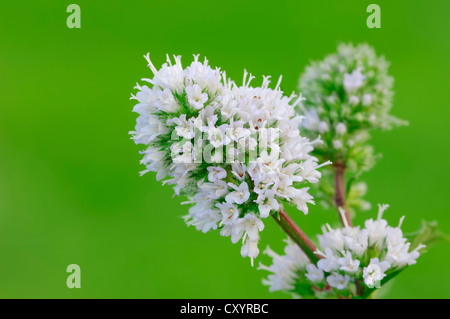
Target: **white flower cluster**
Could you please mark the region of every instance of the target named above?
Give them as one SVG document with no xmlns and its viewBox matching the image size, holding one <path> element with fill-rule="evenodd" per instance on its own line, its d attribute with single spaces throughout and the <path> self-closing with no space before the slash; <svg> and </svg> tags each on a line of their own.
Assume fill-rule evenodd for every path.
<svg viewBox="0 0 450 319">
<path fill-rule="evenodd" d="M 369 137 L 368 130 L 375 128 L 390 128 L 395 125 L 405 124 L 405 122 L 397 119 L 389 114 L 392 104 L 393 90 L 392 92 L 393 78 L 387 74 L 389 63 L 382 57 L 377 57 L 375 52 L 369 45 L 363 44 L 358 46 L 348 45 L 340 45 L 337 52 L 326 57 L 323 61 L 317 62 L 307 67 L 299 82 L 299 89 L 309 98 L 299 105 L 299 109 L 306 115 L 306 120 L 301 123 L 310 138 L 315 138 L 320 135 L 324 143 L 321 144 L 318 151 L 330 154 L 330 158 L 333 163 L 339 160 L 347 162 L 356 170 L 368 170 L 373 164 L 373 151 L 364 144 Z"/>
<path fill-rule="evenodd" d="M 152 79 L 145 79 L 152 87 L 137 85 L 138 93 L 132 97 L 140 102 L 133 108 L 139 115 L 133 138 L 137 144 L 147 145 L 142 162 L 147 167 L 144 172 L 153 171 L 157 173 L 157 179 L 174 186 L 175 194 L 189 197 L 188 203 L 194 204 L 185 218 L 188 225 L 193 225 L 199 230 L 205 232 L 219 228 L 222 236 L 230 236 L 233 244 L 242 239 L 243 245 L 240 253 L 253 259 L 259 254 L 258 245 L 259 233 L 265 227 L 261 220 L 278 212 L 282 207 L 283 202 L 290 203 L 306 214 L 308 210 L 307 203 L 314 203 L 304 183 L 316 183 L 321 175 L 317 170 L 319 166 L 316 158 L 309 154 L 313 149 L 312 142 L 301 136 L 298 127 L 303 117 L 295 115 L 294 107 L 303 99 L 294 95 L 284 96 L 280 88 L 281 77 L 274 89 L 269 88 L 269 77 L 264 77 L 261 87 L 251 87 L 252 76 L 245 72 L 242 87 L 226 78 L 225 72 L 210 67 L 206 58 L 202 64 L 196 55 L 193 62 L 186 68 L 182 68 L 181 57 L 177 56 L 173 65 L 169 57 L 159 70 L 155 68 L 147 54 L 146 58 L 154 75 Z"/>
<path fill-rule="evenodd" d="M 328 224 L 324 228 L 323 235 L 318 236 L 320 250 L 315 253 L 322 257 L 316 264 L 310 263 L 299 247 L 289 241 L 285 251 L 285 255 L 279 256 L 268 249 L 267 254 L 273 258 L 273 264 L 269 267 L 264 266 L 260 268 L 273 272 L 264 283 L 270 286 L 270 290 L 282 290 L 308 297 L 308 292 L 316 297 L 345 297 L 357 295 L 357 285 L 368 291 L 375 288 L 379 288 L 384 279 L 389 279 L 407 266 L 415 264 L 420 254 L 419 250 L 425 247 L 423 244 L 411 250 L 410 244 L 404 236 L 401 229 L 402 219 L 397 227 L 392 227 L 388 225 L 386 220 L 382 219 L 382 214 L 388 205 L 380 205 L 377 220 L 370 219 L 365 221 L 365 227 L 346 227 L 339 229 L 332 229 Z M 297 291 L 299 286 L 302 291 Z"/>
<path fill-rule="evenodd" d="M 304 276 L 305 267 L 310 263 L 310 261 L 304 252 L 300 248 L 300 247 L 289 238 L 285 240 L 286 244 L 287 244 L 284 249 L 284 255 L 280 255 L 268 247 L 266 249 L 264 253 L 272 258 L 272 263 L 270 266 L 266 266 L 260 263 L 258 269 L 265 270 L 271 272 L 267 279 L 263 279 L 263 284 L 269 287 L 269 291 L 285 291 L 294 293 L 296 287 L 296 283 L 302 279 L 301 276 Z"/>
<path fill-rule="evenodd" d="M 387 72 L 389 64 L 383 57 L 377 57 L 375 52 L 369 45 L 363 44 L 358 46 L 348 45 L 340 45 L 337 52 L 326 57 L 323 61 L 317 62 L 306 68 L 305 73 L 300 77 L 299 88 L 309 99 L 301 106 L 307 109 L 310 115 L 307 122 L 301 123 L 310 130 L 325 135 L 330 133 L 336 137 L 335 141 L 342 141 L 338 136 L 348 132 L 347 127 L 351 127 L 352 131 L 356 129 L 377 127 L 382 128 L 388 128 L 400 122 L 388 114 L 392 104 L 392 93 L 393 78 Z"/>
<path fill-rule="evenodd" d="M 307 117 L 301 124 L 303 134 L 311 139 L 316 139 L 319 135 L 323 143 L 317 146 L 313 153 L 321 161 L 330 160 L 335 165 L 341 165 L 352 178 L 356 179 L 364 172 L 372 168 L 376 161 L 377 157 L 372 146 L 367 143 L 370 137 L 370 129 L 389 129 L 397 125 L 407 124 L 389 114 L 392 104 L 393 90 L 393 79 L 388 73 L 389 63 L 382 57 L 377 56 L 373 48 L 366 44 L 356 45 L 339 45 L 337 52 L 327 56 L 324 60 L 312 63 L 301 76 L 299 82 L 299 89 L 308 98 L 297 108 Z M 333 206 L 333 168 L 324 171 L 324 177 L 321 182 L 316 197 L 327 206 Z M 350 212 L 371 207 L 360 197 L 355 196 L 347 207 Z M 354 195 L 360 191 L 352 189 L 357 186 L 353 184 L 348 191 Z"/>
</svg>

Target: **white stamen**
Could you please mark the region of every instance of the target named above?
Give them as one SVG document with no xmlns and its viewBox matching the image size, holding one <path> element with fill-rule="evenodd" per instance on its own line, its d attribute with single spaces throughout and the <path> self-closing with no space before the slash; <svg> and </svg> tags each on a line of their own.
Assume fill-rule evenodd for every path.
<svg viewBox="0 0 450 319">
<path fill-rule="evenodd" d="M 405 216 L 402 216 L 400 219 L 398 227 L 399 229 L 401 227 L 404 220 Z"/>
<path fill-rule="evenodd" d="M 276 85 L 275 90 L 278 90 L 280 87 L 282 79 L 282 75 L 281 74 Z"/>
<path fill-rule="evenodd" d="M 379 221 L 382 217 L 384 212 L 389 206 L 388 204 L 378 204 L 379 209 L 378 214 L 377 220 L 378 219 Z"/>
<path fill-rule="evenodd" d="M 150 68 L 154 75 L 156 75 L 158 71 L 157 70 L 154 66 L 150 59 L 150 53 L 148 53 L 143 57 L 146 59 L 148 63 L 148 67 Z"/>
<path fill-rule="evenodd" d="M 345 228 L 348 228 L 349 226 L 346 216 L 346 212 L 345 211 L 342 207 L 338 207 L 339 212 Z"/>
</svg>

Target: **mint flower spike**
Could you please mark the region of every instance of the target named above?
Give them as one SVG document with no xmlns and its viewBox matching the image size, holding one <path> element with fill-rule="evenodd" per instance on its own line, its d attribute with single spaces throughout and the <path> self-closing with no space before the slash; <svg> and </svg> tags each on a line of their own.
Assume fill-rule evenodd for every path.
<svg viewBox="0 0 450 319">
<path fill-rule="evenodd" d="M 136 144 L 145 144 L 142 162 L 147 168 L 141 173 L 156 172 L 156 179 L 174 187 L 175 194 L 188 197 L 186 204 L 193 204 L 185 218 L 186 223 L 203 232 L 220 229 L 221 236 L 230 236 L 233 243 L 242 240 L 241 255 L 253 259 L 259 255 L 258 242 L 265 225 L 263 220 L 270 215 L 276 217 L 286 204 L 294 204 L 303 214 L 308 214 L 308 204 L 314 204 L 313 198 L 309 193 L 309 184 L 318 182 L 321 175 L 318 168 L 331 162 L 319 164 L 318 159 L 310 154 L 313 150 L 313 142 L 299 134 L 299 126 L 304 116 L 296 115 L 295 108 L 304 98 L 295 95 L 285 96 L 280 88 L 281 76 L 274 89 L 270 88 L 270 77 L 264 77 L 260 87 L 251 87 L 253 76 L 245 71 L 241 87 L 227 78 L 225 72 L 210 66 L 206 58 L 202 64 L 197 55 L 189 66 L 183 68 L 180 56 L 175 56 L 173 61 L 167 56 L 167 62 L 158 70 L 146 54 L 145 58 L 153 74 L 152 78 L 142 79 L 151 86 L 137 84 L 135 88 L 139 91 L 131 97 L 139 102 L 133 110 L 139 114 L 135 130 L 131 133 Z"/>
<path fill-rule="evenodd" d="M 411 250 L 411 244 L 403 234 L 401 228 L 404 217 L 400 219 L 399 225 L 395 227 L 389 226 L 382 216 L 388 205 L 380 205 L 377 219 L 366 220 L 363 227 L 348 227 L 333 229 L 328 224 L 323 227 L 323 234 L 318 236 L 319 247 L 316 253 L 322 257 L 317 263 L 311 264 L 299 247 L 288 240 L 284 255 L 279 255 L 269 249 L 264 252 L 273 259 L 273 264 L 268 267 L 261 264 L 259 268 L 271 272 L 267 279 L 263 280 L 264 284 L 269 286 L 270 291 L 280 290 L 298 297 L 309 298 L 338 298 L 367 297 L 376 289 L 380 287 L 408 266 L 415 264 L 420 252 L 425 246 L 421 244 Z"/>
<path fill-rule="evenodd" d="M 373 48 L 365 44 L 354 46 L 350 44 L 343 44 L 338 47 L 337 53 L 329 55 L 322 61 L 313 63 L 306 68 L 299 81 L 299 90 L 308 98 L 298 105 L 298 111 L 306 116 L 305 120 L 301 122 L 301 133 L 313 140 L 319 136 L 323 142 L 317 145 L 313 153 L 321 161 L 329 160 L 334 164 L 324 171 L 324 177 L 319 185 L 317 197 L 324 205 L 345 208 L 347 221 L 351 224 L 350 217 L 357 210 L 369 209 L 371 205 L 362 199 L 366 189 L 364 183 L 353 183 L 362 173 L 371 169 L 377 159 L 372 146 L 368 144 L 370 133 L 373 129 L 390 129 L 396 126 L 408 124 L 407 122 L 396 118 L 389 113 L 392 107 L 393 89 L 393 79 L 388 73 L 389 64 L 384 57 L 377 56 Z"/>
<path fill-rule="evenodd" d="M 377 57 L 375 50 L 366 44 L 361 44 L 356 46 L 343 44 L 338 47 L 337 53 L 327 56 L 323 61 L 315 62 L 308 66 L 299 81 L 299 89 L 307 98 L 300 107 L 311 112 L 312 118 L 302 124 L 310 130 L 319 132 L 319 123 L 322 127 L 321 130 L 324 134 L 330 132 L 336 137 L 346 132 L 346 126 L 349 133 L 361 129 L 371 129 L 375 128 L 388 129 L 400 124 L 406 124 L 406 122 L 395 118 L 389 114 L 392 104 L 393 90 L 393 79 L 388 73 L 389 64 L 384 57 Z M 345 131 L 339 131 L 338 125 Z"/>
</svg>

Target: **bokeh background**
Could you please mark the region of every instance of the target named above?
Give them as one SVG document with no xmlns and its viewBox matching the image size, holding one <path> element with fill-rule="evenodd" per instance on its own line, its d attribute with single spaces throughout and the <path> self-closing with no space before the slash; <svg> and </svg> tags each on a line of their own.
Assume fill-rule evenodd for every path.
<svg viewBox="0 0 450 319">
<path fill-rule="evenodd" d="M 404 230 L 415 231 L 422 219 L 439 220 L 442 231 L 450 232 L 448 198 L 450 189 L 449 150 L 449 102 L 450 30 L 448 1 L 376 1 L 381 7 L 382 29 L 368 29 L 366 8 L 372 1 L 306 1 L 302 0 L 258 1 L 229 0 L 215 1 L 152 0 L 142 1 L 100 1 L 72 0 L 81 6 L 81 29 L 67 29 L 66 22 L 68 1 L 18 1 L 0 2 L 0 297 L 2 298 L 278 298 L 286 295 L 267 292 L 260 279 L 268 274 L 250 267 L 250 260 L 239 257 L 240 246 L 214 232 L 204 234 L 186 226 L 181 217 L 188 209 L 179 203 L 184 199 L 172 197 L 172 189 L 157 182 L 153 174 L 138 177 L 141 146 L 135 146 L 128 134 L 136 120 L 129 97 L 135 82 L 151 74 L 142 55 L 150 51 L 155 65 L 162 65 L 166 53 L 182 54 L 186 65 L 194 52 L 208 57 L 212 65 L 221 67 L 239 82 L 244 68 L 256 75 L 284 76 L 282 88 L 289 93 L 296 88 L 298 76 L 310 61 L 320 59 L 333 52 L 339 42 L 368 43 L 393 63 L 390 70 L 396 81 L 393 114 L 409 121 L 411 125 L 388 132 L 377 132 L 371 140 L 383 157 L 372 171 L 362 176 L 369 184 L 368 199 L 373 203 L 389 203 L 391 207 L 384 216 L 394 224 L 405 213 Z M 419 259 L 419 263 L 405 270 L 384 294 L 388 298 L 450 298 L 450 243 L 439 243 Z M 315 206 L 306 217 L 292 210 L 298 223 L 310 234 L 317 233 L 325 221 L 338 221 L 335 213 Z M 267 220 L 261 244 L 281 251 L 284 235 L 274 222 Z M 81 265 L 81 289 L 68 289 L 66 267 L 73 263 Z M 375 209 L 358 215 L 356 223 L 376 215 Z M 263 255 L 258 261 L 269 262 Z"/>
</svg>

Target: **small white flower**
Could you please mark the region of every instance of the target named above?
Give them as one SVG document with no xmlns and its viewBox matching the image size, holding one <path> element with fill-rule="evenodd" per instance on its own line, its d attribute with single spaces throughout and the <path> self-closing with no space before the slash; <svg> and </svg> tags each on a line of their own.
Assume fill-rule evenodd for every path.
<svg viewBox="0 0 450 319">
<path fill-rule="evenodd" d="M 288 191 L 285 193 L 287 194 L 289 199 L 292 204 L 296 205 L 297 209 L 301 211 L 306 215 L 308 214 L 308 208 L 307 203 L 314 204 L 313 197 L 308 193 L 309 187 L 307 187 L 299 189 L 292 187 L 287 187 Z"/>
<path fill-rule="evenodd" d="M 228 183 L 229 186 L 235 190 L 233 191 L 226 196 L 225 199 L 228 203 L 233 203 L 242 204 L 246 202 L 249 198 L 250 194 L 247 182 L 243 182 L 238 186 L 236 186 L 236 185 L 232 183 Z"/>
<path fill-rule="evenodd" d="M 222 146 L 227 144 L 226 141 L 229 141 L 224 133 L 223 129 L 217 127 L 211 126 L 206 131 L 208 136 L 209 142 L 216 148 L 222 147 Z"/>
<path fill-rule="evenodd" d="M 255 201 L 258 205 L 259 211 L 261 217 L 264 218 L 268 217 L 270 212 L 273 211 L 277 211 L 280 207 L 278 201 L 274 198 L 275 194 L 276 193 L 272 190 L 267 190 L 263 193 L 260 193 L 258 197 Z"/>
<path fill-rule="evenodd" d="M 341 149 L 343 145 L 342 142 L 343 141 L 337 140 L 336 139 L 332 141 L 333 147 L 336 149 Z"/>
<path fill-rule="evenodd" d="M 371 104 L 373 99 L 371 94 L 364 94 L 362 98 L 362 102 L 363 106 L 367 106 Z"/>
<path fill-rule="evenodd" d="M 245 240 L 247 238 L 253 241 L 258 241 L 259 237 L 259 232 L 263 230 L 264 228 L 264 223 L 253 213 L 249 213 L 242 219 L 242 223 L 245 227 L 245 233 L 246 238 L 243 239 Z"/>
<path fill-rule="evenodd" d="M 325 258 L 320 259 L 317 264 L 318 268 L 326 272 L 330 272 L 334 270 L 337 270 L 339 267 L 338 259 L 334 256 L 333 251 L 329 248 L 328 247 L 325 251 L 325 255 L 324 256 Z"/>
<path fill-rule="evenodd" d="M 338 135 L 342 135 L 346 133 L 347 132 L 347 128 L 345 124 L 343 123 L 338 123 L 335 128 L 336 132 Z"/>
<path fill-rule="evenodd" d="M 204 233 L 208 232 L 208 231 L 217 229 L 218 225 L 217 224 L 220 219 L 220 216 L 216 210 L 207 210 L 205 214 L 201 218 L 197 219 L 196 224 L 197 229 L 199 229 Z"/>
<path fill-rule="evenodd" d="M 358 105 L 359 103 L 359 98 L 357 96 L 353 95 L 352 94 L 349 98 L 349 103 L 354 106 Z"/>
<path fill-rule="evenodd" d="M 208 172 L 208 180 L 211 182 L 215 182 L 216 180 L 220 180 L 226 177 L 227 175 L 226 170 L 221 167 L 209 167 L 207 168 Z"/>
<path fill-rule="evenodd" d="M 365 77 L 361 72 L 360 69 L 355 69 L 349 75 L 348 73 L 344 74 L 344 79 L 343 83 L 344 89 L 348 92 L 353 92 L 362 86 L 364 81 Z"/>
<path fill-rule="evenodd" d="M 186 139 L 192 139 L 195 135 L 193 128 L 193 124 L 192 120 L 187 120 L 186 118 L 186 114 L 182 114 L 179 118 L 174 118 L 168 121 L 168 124 L 175 124 L 175 130 L 178 136 L 182 137 Z"/>
<path fill-rule="evenodd" d="M 203 108 L 204 104 L 208 99 L 208 97 L 207 93 L 202 93 L 202 91 L 199 85 L 195 84 L 193 86 L 189 86 L 185 88 L 189 102 L 195 109 L 199 109 Z"/>
<path fill-rule="evenodd" d="M 253 260 L 258 256 L 259 252 L 258 245 L 258 241 L 254 241 L 248 240 L 242 245 L 241 249 L 241 253 L 242 257 L 250 257 L 251 259 L 251 264 L 253 267 Z"/>
<path fill-rule="evenodd" d="M 156 139 L 159 135 L 169 133 L 169 128 L 165 125 L 160 120 L 157 116 L 149 115 L 141 115 L 137 120 L 136 130 L 136 134 L 133 138 L 136 144 L 142 143 L 147 144 L 151 142 Z"/>
<path fill-rule="evenodd" d="M 212 183 L 206 182 L 199 185 L 200 194 L 202 194 L 205 198 L 206 199 L 217 199 L 227 194 L 228 194 L 228 189 L 227 185 L 224 181 L 217 179 Z"/>
<path fill-rule="evenodd" d="M 259 253 L 259 248 L 258 250 L 257 244 L 259 240 L 259 232 L 264 229 L 264 225 L 260 219 L 256 217 L 256 215 L 252 213 L 246 215 L 243 219 L 240 219 L 239 223 L 240 227 L 237 227 L 234 235 L 237 237 L 241 237 L 244 231 L 243 244 L 241 248 L 241 255 L 244 257 L 250 257 L 252 266 L 253 266 L 253 259 L 256 258 Z"/>
<path fill-rule="evenodd" d="M 363 276 L 365 284 L 369 286 L 374 286 L 377 281 L 381 281 L 386 275 L 385 276 L 385 271 L 390 267 L 390 263 L 386 261 L 380 262 L 378 258 L 372 258 L 369 265 L 363 269 Z"/>
<path fill-rule="evenodd" d="M 231 171 L 234 176 L 240 181 L 243 181 L 245 177 L 246 170 L 246 166 L 244 164 L 240 163 L 233 163 L 231 167 Z"/>
<path fill-rule="evenodd" d="M 386 220 L 383 219 L 377 220 L 370 219 L 365 221 L 365 228 L 367 228 L 369 245 L 375 245 L 380 248 L 385 238 L 387 233 L 387 229 L 388 225 Z"/>
<path fill-rule="evenodd" d="M 154 103 L 155 106 L 158 110 L 166 112 L 176 112 L 179 108 L 177 103 L 174 98 L 172 91 L 167 88 L 161 91 L 160 91 L 156 94 L 157 98 Z"/>
<path fill-rule="evenodd" d="M 318 283 L 324 280 L 324 275 L 323 271 L 318 268 L 313 264 L 310 264 L 306 266 L 306 270 L 307 272 L 305 275 L 308 279 L 314 283 Z"/>
<path fill-rule="evenodd" d="M 318 125 L 318 129 L 319 133 L 323 134 L 324 133 L 325 133 L 329 131 L 329 127 L 327 123 L 323 121 L 320 121 Z"/>
<path fill-rule="evenodd" d="M 359 260 L 355 260 L 352 258 L 352 254 L 349 252 L 345 252 L 347 253 L 343 257 L 338 259 L 339 264 L 341 265 L 340 270 L 346 271 L 350 273 L 354 273 L 358 271 L 359 269 L 360 262 Z"/>
<path fill-rule="evenodd" d="M 327 282 L 330 286 L 339 290 L 343 290 L 343 289 L 347 288 L 350 278 L 348 275 L 342 276 L 344 275 L 338 274 L 333 274 L 329 276 L 326 278 Z"/>
<path fill-rule="evenodd" d="M 236 205 L 227 203 L 219 203 L 215 205 L 220 209 L 220 210 L 223 217 L 221 223 L 222 224 L 227 224 L 236 221 L 239 216 L 239 211 Z"/>
<path fill-rule="evenodd" d="M 368 245 L 368 233 L 366 229 L 357 232 L 356 236 L 345 236 L 344 241 L 345 241 L 345 245 L 354 253 L 359 257 L 361 257 L 367 249 Z"/>
<path fill-rule="evenodd" d="M 341 229 L 333 229 L 327 224 L 327 225 L 322 227 L 324 231 L 323 235 L 318 235 L 318 238 L 320 245 L 323 249 L 330 248 L 337 251 L 341 251 L 344 250 L 345 238 L 344 234 L 343 234 Z M 325 228 L 329 228 L 327 232 Z"/>
</svg>

